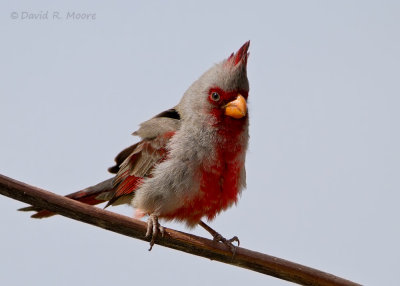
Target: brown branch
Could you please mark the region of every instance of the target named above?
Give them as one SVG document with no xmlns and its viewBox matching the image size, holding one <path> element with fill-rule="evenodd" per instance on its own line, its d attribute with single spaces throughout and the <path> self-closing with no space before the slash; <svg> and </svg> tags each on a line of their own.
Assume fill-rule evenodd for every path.
<svg viewBox="0 0 400 286">
<path fill-rule="evenodd" d="M 222 243 L 218 243 L 208 239 L 166 228 L 164 237 L 156 239 L 157 244 L 203 257 L 255 271 L 299 284 L 306 285 L 340 285 L 347 286 L 360 284 L 308 267 L 275 257 L 242 248 L 238 248 L 234 257 L 228 249 Z M 73 200 L 23 183 L 7 177 L 0 174 L 0 194 L 32 205 L 36 207 L 44 208 L 70 218 L 87 223 L 118 233 L 138 239 L 145 240 L 144 235 L 146 231 L 146 225 L 144 222 L 137 220 L 115 213 L 78 202 Z"/>
</svg>

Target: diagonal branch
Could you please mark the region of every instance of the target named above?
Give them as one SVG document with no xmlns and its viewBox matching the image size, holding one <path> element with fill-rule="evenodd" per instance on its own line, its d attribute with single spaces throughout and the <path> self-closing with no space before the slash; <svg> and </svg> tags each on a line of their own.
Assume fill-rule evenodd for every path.
<svg viewBox="0 0 400 286">
<path fill-rule="evenodd" d="M 361 285 L 345 279 L 308 267 L 275 257 L 238 247 L 234 258 L 225 245 L 201 237 L 165 228 L 165 237 L 156 239 L 156 243 L 160 245 L 225 263 L 255 271 L 299 284 L 306 285 L 327 285 L 350 286 Z M 144 236 L 146 229 L 146 223 L 115 213 L 85 204 L 20 182 L 0 174 L 0 194 L 45 209 L 56 212 L 61 215 L 131 237 L 142 240 L 146 240 Z"/>
</svg>

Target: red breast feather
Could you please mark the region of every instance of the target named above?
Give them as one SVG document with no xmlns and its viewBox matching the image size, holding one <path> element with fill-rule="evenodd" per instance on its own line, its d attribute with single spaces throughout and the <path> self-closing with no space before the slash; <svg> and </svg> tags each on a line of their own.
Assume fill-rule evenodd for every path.
<svg viewBox="0 0 400 286">
<path fill-rule="evenodd" d="M 232 204 L 237 202 L 239 195 L 244 184 L 244 157 L 247 146 L 247 118 L 243 120 L 237 120 L 220 114 L 214 126 L 217 131 L 218 141 L 215 145 L 215 149 L 214 157 L 203 164 L 199 168 L 200 189 L 197 196 L 186 199 L 182 207 L 169 214 L 161 216 L 167 219 L 173 219 L 185 221 L 189 226 L 196 225 L 204 216 L 209 220 L 214 219 L 217 214 L 229 208 Z"/>
</svg>

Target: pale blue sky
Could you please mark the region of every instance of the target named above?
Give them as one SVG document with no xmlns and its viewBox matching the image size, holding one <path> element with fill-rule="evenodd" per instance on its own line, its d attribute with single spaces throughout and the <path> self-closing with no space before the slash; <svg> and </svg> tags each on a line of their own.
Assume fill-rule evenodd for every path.
<svg viewBox="0 0 400 286">
<path fill-rule="evenodd" d="M 238 235 L 244 247 L 307 265 L 368 285 L 399 285 L 398 269 L 400 258 L 399 193 L 400 153 L 399 116 L 400 98 L 400 4 L 396 1 L 201 1 L 96 1 L 70 1 L 62 3 L 51 1 L 3 1 L 0 5 L 0 131 L 0 173 L 60 194 L 66 194 L 96 183 L 109 177 L 106 169 L 113 164 L 113 158 L 120 150 L 138 140 L 130 135 L 141 122 L 176 104 L 187 87 L 209 67 L 238 49 L 246 40 L 251 40 L 248 74 L 251 88 L 250 94 L 251 138 L 247 160 L 248 186 L 237 206 L 220 215 L 211 225 L 226 236 Z M 156 246 L 149 254 L 148 244 L 58 216 L 45 220 L 31 220 L 28 214 L 16 212 L 25 204 L 0 196 L 1 252 L 0 285 L 135 285 L 139 284 L 196 285 L 288 285 L 285 281 Z M 83 20 L 65 19 L 68 12 L 95 14 L 95 19 Z M 50 19 L 21 19 L 23 13 L 47 13 Z M 130 215 L 134 212 L 126 206 L 110 209 Z M 167 223 L 164 226 L 185 230 L 183 225 Z M 202 229 L 194 229 L 192 233 L 208 236 Z M 58 12 L 62 19 L 52 19 L 53 12 Z"/>
</svg>

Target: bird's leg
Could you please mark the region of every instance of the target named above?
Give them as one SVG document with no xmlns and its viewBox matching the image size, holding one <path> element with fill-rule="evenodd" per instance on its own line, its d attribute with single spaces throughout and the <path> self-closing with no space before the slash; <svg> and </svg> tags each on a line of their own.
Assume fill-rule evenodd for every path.
<svg viewBox="0 0 400 286">
<path fill-rule="evenodd" d="M 234 255 L 236 251 L 236 246 L 232 244 L 234 243 L 232 242 L 236 241 L 239 247 L 240 243 L 240 242 L 237 236 L 232 237 L 231 239 L 227 239 L 225 238 L 220 234 L 205 223 L 202 221 L 200 221 L 199 224 L 201 226 L 206 230 L 213 236 L 213 240 L 215 241 L 224 243 L 227 247 L 228 246 L 233 254 Z"/>
<path fill-rule="evenodd" d="M 159 233 L 161 233 L 162 238 L 164 235 L 164 227 L 163 227 L 159 224 L 157 215 L 153 214 L 151 214 L 148 219 L 147 222 L 147 229 L 145 237 L 147 238 L 151 236 L 150 246 L 149 251 L 151 251 L 153 246 L 155 242 L 155 240 Z"/>
</svg>

